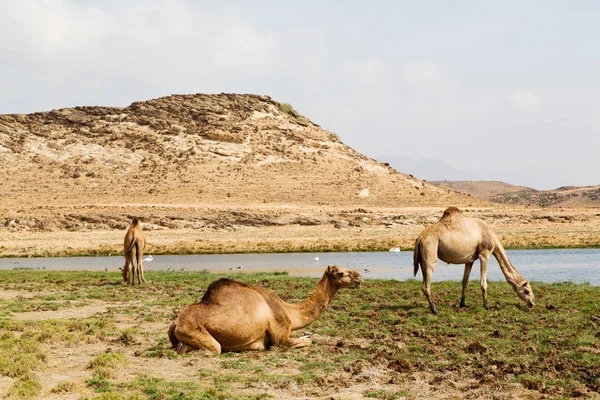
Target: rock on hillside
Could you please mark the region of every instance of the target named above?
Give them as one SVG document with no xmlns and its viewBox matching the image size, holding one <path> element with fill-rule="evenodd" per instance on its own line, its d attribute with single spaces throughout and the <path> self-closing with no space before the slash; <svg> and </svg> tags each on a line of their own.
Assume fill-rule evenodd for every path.
<svg viewBox="0 0 600 400">
<path fill-rule="evenodd" d="M 128 107 L 79 107 L 22 115 L 0 115 L 0 205 L 7 207 L 46 205 L 183 203 L 188 204 L 238 204 L 275 203 L 398 206 L 479 204 L 483 202 L 418 180 L 366 157 L 343 144 L 335 134 L 326 131 L 299 114 L 266 96 L 229 94 L 210 95 L 196 94 L 171 96 L 132 104 Z"/>
</svg>

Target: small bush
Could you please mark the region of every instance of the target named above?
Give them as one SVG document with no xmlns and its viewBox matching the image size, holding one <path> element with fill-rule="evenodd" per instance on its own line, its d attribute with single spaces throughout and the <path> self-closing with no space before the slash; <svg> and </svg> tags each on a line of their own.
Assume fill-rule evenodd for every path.
<svg viewBox="0 0 600 400">
<path fill-rule="evenodd" d="M 291 104 L 287 103 L 282 103 L 279 108 L 281 112 L 290 116 L 293 118 L 299 118 L 300 114 L 295 110 Z"/>
</svg>

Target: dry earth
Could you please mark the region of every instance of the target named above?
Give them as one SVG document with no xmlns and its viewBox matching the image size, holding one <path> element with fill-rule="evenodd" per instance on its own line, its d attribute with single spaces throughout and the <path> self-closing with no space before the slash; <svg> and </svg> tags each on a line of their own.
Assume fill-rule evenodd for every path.
<svg viewBox="0 0 600 400">
<path fill-rule="evenodd" d="M 415 239 L 424 227 L 436 221 L 443 211 L 443 207 L 381 208 L 351 208 L 324 206 L 305 207 L 285 205 L 258 205 L 254 207 L 159 205 L 147 206 L 133 205 L 107 206 L 69 206 L 56 211 L 54 207 L 43 207 L 6 218 L 5 229 L 0 231 L 0 256 L 59 256 L 85 254 L 121 254 L 124 231 L 131 215 L 140 215 L 149 241 L 147 252 L 155 254 L 178 253 L 258 252 L 384 250 L 398 246 L 404 249 L 412 248 Z M 511 208 L 479 207 L 464 209 L 468 215 L 484 219 L 492 225 L 506 247 L 516 248 L 551 247 L 600 247 L 600 209 L 546 208 Z M 39 230 L 34 227 L 42 225 L 50 228 Z"/>
<path fill-rule="evenodd" d="M 513 185 L 497 181 L 431 181 L 437 186 L 452 190 L 471 196 L 492 201 L 498 203 L 527 205 L 532 206 L 555 207 L 570 207 L 574 208 L 593 207 L 600 207 L 600 185 L 579 187 L 573 186 L 565 186 L 552 190 L 538 190 L 526 187 Z"/>
</svg>

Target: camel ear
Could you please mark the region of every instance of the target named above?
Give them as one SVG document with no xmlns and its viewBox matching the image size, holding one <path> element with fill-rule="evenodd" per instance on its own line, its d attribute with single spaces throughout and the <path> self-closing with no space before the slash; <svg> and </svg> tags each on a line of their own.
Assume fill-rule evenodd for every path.
<svg viewBox="0 0 600 400">
<path fill-rule="evenodd" d="M 525 287 L 528 285 L 528 281 L 526 281 L 520 286 Z"/>
<path fill-rule="evenodd" d="M 340 273 L 339 272 L 339 270 L 337 266 L 333 266 L 329 265 L 328 264 L 327 269 L 328 274 L 332 275 Z"/>
</svg>

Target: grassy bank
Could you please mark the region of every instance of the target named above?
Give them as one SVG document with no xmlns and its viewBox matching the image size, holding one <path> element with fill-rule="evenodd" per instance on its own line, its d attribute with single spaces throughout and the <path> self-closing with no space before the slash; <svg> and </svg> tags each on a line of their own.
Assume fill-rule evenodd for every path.
<svg viewBox="0 0 600 400">
<path fill-rule="evenodd" d="M 184 305 L 198 301 L 207 285 L 218 276 L 205 273 L 147 272 L 148 285 L 133 288 L 121 285 L 118 273 L 26 270 L 0 271 L 0 394 L 10 398 L 155 399 L 361 398 L 395 399 L 400 398 L 563 398 L 600 396 L 600 286 L 533 283 L 538 305 L 529 311 L 504 281 L 489 284 L 490 311 L 482 308 L 478 284 L 473 283 L 467 297 L 468 308 L 459 310 L 460 282 L 433 283 L 433 292 L 441 315 L 431 316 L 418 281 L 367 280 L 361 289 L 340 291 L 320 320 L 293 335 L 312 334 L 313 346 L 302 349 L 273 348 L 261 353 L 226 353 L 219 356 L 198 352 L 178 356 L 169 347 L 166 333 L 171 320 Z M 299 302 L 311 293 L 318 280 L 278 274 L 242 274 L 234 277 L 272 289 L 288 302 Z"/>
</svg>

